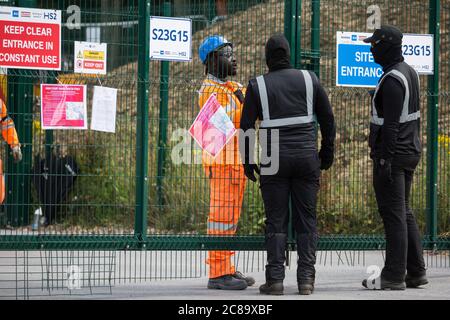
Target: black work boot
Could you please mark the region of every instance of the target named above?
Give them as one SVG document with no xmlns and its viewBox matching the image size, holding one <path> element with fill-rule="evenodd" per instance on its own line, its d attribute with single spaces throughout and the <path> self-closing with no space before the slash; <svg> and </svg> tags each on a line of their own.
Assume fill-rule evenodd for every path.
<svg viewBox="0 0 450 320">
<path fill-rule="evenodd" d="M 300 296 L 301 295 L 310 295 L 313 293 L 314 289 L 314 279 L 306 279 L 304 280 L 300 280 L 296 283 L 298 283 L 298 288 Z"/>
<path fill-rule="evenodd" d="M 266 281 L 266 283 L 260 286 L 259 289 L 261 294 L 272 295 L 283 295 L 284 293 L 284 288 L 283 283 L 282 281 L 272 282 Z"/>
<path fill-rule="evenodd" d="M 377 290 L 405 290 L 406 286 L 404 280 L 403 282 L 399 281 L 397 282 L 388 280 L 381 277 L 379 286 L 376 285 L 376 279 L 370 280 L 372 281 L 372 285 L 370 289 Z M 365 288 L 369 288 L 367 279 L 362 280 L 362 284 Z"/>
<path fill-rule="evenodd" d="M 287 238 L 287 234 L 283 233 L 268 233 L 265 237 L 265 243 L 267 251 L 267 261 L 265 273 L 265 278 L 270 279 L 270 283 L 275 282 L 283 281 L 285 277 L 285 261 L 286 259 L 285 254 Z"/>
<path fill-rule="evenodd" d="M 232 276 L 237 279 L 243 280 L 246 281 L 247 285 L 250 286 L 254 285 L 255 284 L 255 280 L 254 278 L 250 276 L 246 276 L 240 272 L 238 271 L 236 271 Z"/>
<path fill-rule="evenodd" d="M 231 275 L 223 275 L 223 276 L 215 278 L 210 278 L 208 282 L 207 288 L 210 289 L 233 290 L 242 290 L 247 288 L 247 283 L 246 281 L 241 279 L 237 279 Z"/>
<path fill-rule="evenodd" d="M 317 234 L 311 233 L 307 234 L 297 234 L 297 251 L 298 255 L 297 268 L 297 282 L 300 295 L 308 295 L 312 294 L 314 290 L 315 274 L 316 252 L 318 238 Z"/>
<path fill-rule="evenodd" d="M 408 274 L 407 274 L 405 279 L 406 287 L 409 288 L 418 288 L 419 286 L 428 284 L 428 281 L 425 274 L 420 276 L 412 276 Z"/>
</svg>

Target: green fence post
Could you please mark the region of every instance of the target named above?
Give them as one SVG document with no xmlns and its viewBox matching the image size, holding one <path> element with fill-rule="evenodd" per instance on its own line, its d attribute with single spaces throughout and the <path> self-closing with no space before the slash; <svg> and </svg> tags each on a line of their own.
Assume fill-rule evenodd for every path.
<svg viewBox="0 0 450 320">
<path fill-rule="evenodd" d="M 207 5 L 207 14 L 208 24 L 211 23 L 211 22 L 216 15 L 216 10 L 215 1 L 213 0 L 208 0 Z"/>
<path fill-rule="evenodd" d="M 434 35 L 434 74 L 428 77 L 428 89 L 430 93 L 428 97 L 427 132 L 427 233 L 434 247 L 437 239 L 437 181 L 438 159 L 438 114 L 439 92 L 439 65 L 440 21 L 440 0 L 429 0 L 430 9 L 429 24 L 429 32 Z"/>
<path fill-rule="evenodd" d="M 295 27 L 295 59 L 295 65 L 294 63 L 295 68 L 300 69 L 302 68 L 302 60 L 301 43 L 302 37 L 301 39 L 302 18 L 301 20 L 302 6 L 302 0 L 296 0 Z"/>
<path fill-rule="evenodd" d="M 136 188 L 135 211 L 135 235 L 145 242 L 147 231 L 147 216 L 148 194 L 148 137 L 149 95 L 149 65 L 150 17 L 150 0 L 139 1 L 139 39 L 138 68 L 138 98 L 137 111 L 136 164 Z"/>
<path fill-rule="evenodd" d="M 287 0 L 285 3 L 285 18 L 284 33 L 290 45 L 291 55 L 291 64 L 296 68 L 301 68 L 301 59 L 300 55 L 301 47 L 301 0 Z M 291 197 L 289 200 L 289 211 L 288 234 L 288 243 L 287 250 L 294 249 L 295 245 L 295 239 L 293 230 L 292 217 L 292 210 Z M 287 262 L 286 260 L 287 266 L 289 263 L 289 254 L 287 251 L 286 256 Z"/>
<path fill-rule="evenodd" d="M 8 94 L 7 105 L 9 113 L 12 115 L 22 149 L 23 158 L 21 162 L 17 164 L 13 164 L 12 157 L 8 157 L 5 173 L 6 179 L 6 201 L 7 221 L 12 226 L 20 226 L 29 224 L 29 205 L 31 202 L 30 191 L 30 175 L 32 163 L 32 129 L 33 87 L 30 78 L 25 75 L 27 71 L 15 69 L 13 69 L 13 75 L 8 77 Z M 33 8 L 37 5 L 35 0 L 20 0 L 22 1 L 11 2 L 13 6 Z M 7 154 L 11 153 L 8 150 Z"/>
<path fill-rule="evenodd" d="M 284 34 L 290 45 L 291 64 L 295 66 L 296 62 L 295 47 L 296 19 L 296 0 L 285 0 L 284 23 Z M 291 201 L 289 198 L 289 212 L 288 233 L 288 237 L 286 251 L 287 265 L 289 265 L 289 249 L 292 242 L 292 235 L 291 228 L 292 230 L 291 207 Z"/>
<path fill-rule="evenodd" d="M 296 41 L 295 42 L 296 10 L 296 0 L 285 0 L 285 10 L 284 14 L 285 18 L 284 27 L 284 34 L 290 45 L 291 53 L 291 64 L 295 66 L 296 61 L 295 50 L 296 49 L 295 45 Z"/>
<path fill-rule="evenodd" d="M 169 61 L 161 61 L 160 80 L 160 101 L 159 124 L 158 149 L 157 181 L 157 187 L 158 205 L 160 206 L 164 205 L 163 182 L 165 173 L 167 141 L 168 119 L 168 102 L 169 80 Z M 163 16 L 171 16 L 171 3 L 167 2 L 163 2 Z"/>
<path fill-rule="evenodd" d="M 320 0 L 312 0 L 311 6 L 312 12 L 312 18 L 311 16 L 312 21 L 311 44 L 311 59 L 313 71 L 320 78 Z"/>
<path fill-rule="evenodd" d="M 32 163 L 32 124 L 33 92 L 32 85 L 25 82 L 30 80 L 20 75 L 8 76 L 8 96 L 7 105 L 9 113 L 13 118 L 21 146 L 23 158 L 20 163 L 15 164 L 9 155 L 5 172 L 6 180 L 6 208 L 8 224 L 15 227 L 29 224 L 29 204 L 31 203 L 30 192 L 30 175 Z M 5 154 L 10 154 L 9 147 L 8 152 Z M 17 71 L 21 74 L 23 71 Z"/>
</svg>

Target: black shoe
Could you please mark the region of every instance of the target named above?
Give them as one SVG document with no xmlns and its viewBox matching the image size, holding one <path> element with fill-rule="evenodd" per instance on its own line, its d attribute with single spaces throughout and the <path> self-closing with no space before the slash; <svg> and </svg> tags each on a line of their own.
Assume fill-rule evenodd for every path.
<svg viewBox="0 0 450 320">
<path fill-rule="evenodd" d="M 282 292 L 284 291 L 283 282 L 271 282 L 273 283 L 266 282 L 266 283 L 260 286 L 259 289 L 261 294 L 272 295 L 281 295 L 285 294 Z"/>
<path fill-rule="evenodd" d="M 247 284 L 245 280 L 237 279 L 235 278 L 231 275 L 225 275 L 220 277 L 214 278 L 210 278 L 208 282 L 207 288 L 210 289 L 233 290 L 242 290 L 247 288 Z"/>
<path fill-rule="evenodd" d="M 405 282 L 396 282 L 390 281 L 386 279 L 381 278 L 379 287 L 376 287 L 375 282 L 376 279 L 372 280 L 372 288 L 369 289 L 380 290 L 405 290 L 406 286 Z M 362 281 L 362 285 L 366 288 L 368 288 L 367 278 Z"/>
<path fill-rule="evenodd" d="M 245 276 L 245 275 L 238 271 L 236 271 L 232 276 L 237 279 L 246 281 L 247 285 L 250 286 L 254 285 L 255 284 L 255 280 L 254 278 L 249 276 Z"/>
<path fill-rule="evenodd" d="M 301 280 L 303 281 L 298 281 L 298 286 L 299 294 L 302 295 L 310 295 L 313 293 L 314 289 L 314 280 Z"/>
<path fill-rule="evenodd" d="M 417 277 L 411 276 L 408 274 L 407 273 L 405 280 L 407 289 L 408 288 L 416 288 L 422 285 L 424 285 L 428 284 L 428 279 L 427 281 L 426 275 L 419 276 Z"/>
</svg>

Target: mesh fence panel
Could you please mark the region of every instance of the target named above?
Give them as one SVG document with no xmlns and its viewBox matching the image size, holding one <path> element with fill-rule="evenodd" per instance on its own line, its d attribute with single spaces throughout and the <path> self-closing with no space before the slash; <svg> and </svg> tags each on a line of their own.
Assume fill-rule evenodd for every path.
<svg viewBox="0 0 450 320">
<path fill-rule="evenodd" d="M 207 35 L 222 34 L 232 42 L 238 65 L 237 75 L 229 78 L 246 86 L 250 78 L 266 72 L 264 49 L 265 41 L 274 33 L 287 31 L 292 20 L 285 21 L 287 5 L 292 6 L 292 1 L 228 0 L 225 15 L 214 1 L 182 0 L 172 2 L 150 1 L 150 15 L 182 17 L 193 19 L 192 62 L 149 62 L 148 83 L 139 74 L 139 56 L 146 42 L 139 30 L 139 1 L 60 1 L 36 0 L 36 7 L 62 10 L 62 71 L 49 71 L 9 69 L 7 75 L 0 75 L 3 92 L 11 117 L 15 120 L 25 159 L 19 164 L 14 164 L 7 146 L 1 150 L 7 187 L 6 199 L 0 214 L 1 249 L 41 248 L 41 242 L 47 236 L 55 236 L 45 243 L 55 249 L 141 249 L 143 242 L 149 248 L 205 250 L 208 213 L 210 209 L 210 180 L 201 163 L 201 151 L 189 137 L 192 164 L 176 164 L 171 160 L 184 136 L 177 135 L 180 129 L 188 129 L 199 112 L 198 93 L 206 73 L 198 55 L 198 46 Z M 317 7 L 317 1 L 305 0 L 295 2 L 301 9 L 301 24 L 297 31 L 299 42 L 294 51 L 297 59 L 296 67 L 315 70 L 328 93 L 334 110 L 337 126 L 336 161 L 331 170 L 322 173 L 318 207 L 319 230 L 324 239 L 320 249 L 347 248 L 379 248 L 382 244 L 382 227 L 372 189 L 372 175 L 367 143 L 370 100 L 367 89 L 335 87 L 336 31 L 370 32 L 367 26 L 369 6 L 379 5 L 382 23 L 396 24 L 404 33 L 429 33 L 429 2 L 420 0 L 361 1 L 322 0 Z M 116 133 L 107 133 L 91 130 L 41 130 L 40 87 L 42 83 L 87 85 L 87 114 L 90 125 L 94 85 L 118 89 Z M 438 235 L 448 238 L 450 221 L 450 149 L 449 58 L 450 1 L 442 0 L 441 5 L 441 37 L 439 61 L 438 189 Z M 258 184 L 247 182 L 237 232 L 240 238 L 210 239 L 213 246 L 226 246 L 232 249 L 263 249 L 262 238 L 264 230 L 264 210 Z M 59 203 L 43 203 L 34 180 L 43 176 L 37 169 L 37 160 L 46 158 L 48 167 L 52 166 L 50 154 L 74 157 L 80 169 L 75 185 Z M 426 228 L 427 152 L 427 100 L 433 94 L 425 76 L 421 76 L 421 119 L 423 155 L 415 176 L 411 199 L 422 233 Z M 104 42 L 108 44 L 107 75 L 74 74 L 74 41 Z M 137 181 L 148 183 L 148 192 L 145 196 L 146 212 L 146 235 L 136 232 L 136 220 L 142 218 L 136 210 L 144 207 L 137 196 L 140 190 Z M 35 210 L 42 206 L 52 224 L 35 230 L 30 227 Z M 137 159 L 148 142 L 148 174 L 144 178 L 137 170 Z M 138 106 L 143 84 L 148 92 L 148 118 L 144 118 Z M 59 192 L 63 177 L 50 172 L 47 176 L 55 179 L 46 192 L 53 195 Z M 137 124 L 148 121 L 148 141 L 140 144 L 141 133 Z M 184 259 L 205 259 L 193 253 L 171 262 L 177 265 Z M 136 276 L 126 276 L 138 278 L 147 277 L 150 268 Z M 169 269 L 160 272 L 183 274 L 181 270 Z M 149 252 L 155 262 L 165 258 Z M 78 24 L 72 21 L 79 11 L 81 19 Z M 145 266 L 151 262 L 138 253 Z"/>
</svg>

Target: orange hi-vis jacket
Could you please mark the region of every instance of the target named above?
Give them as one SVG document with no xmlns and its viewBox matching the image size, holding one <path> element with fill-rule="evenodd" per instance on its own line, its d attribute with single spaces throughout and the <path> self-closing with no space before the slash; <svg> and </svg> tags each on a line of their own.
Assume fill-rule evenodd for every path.
<svg viewBox="0 0 450 320">
<path fill-rule="evenodd" d="M 1 105 L 1 111 L 0 116 L 2 135 L 3 139 L 7 142 L 10 147 L 12 148 L 16 146 L 20 146 L 19 140 L 18 137 L 13 120 L 9 117 L 5 103 L 0 99 Z"/>
<path fill-rule="evenodd" d="M 240 127 L 241 114 L 243 106 L 243 102 L 241 103 L 235 93 L 239 89 L 242 93 L 244 97 L 245 93 L 245 88 L 240 83 L 233 81 L 224 82 L 209 74 L 203 83 L 199 91 L 199 105 L 200 110 L 212 94 L 215 93 L 218 101 L 225 110 L 237 129 Z M 204 165 L 240 165 L 241 163 L 239 151 L 238 135 L 235 135 L 227 144 L 215 159 L 206 152 L 203 152 L 202 160 Z"/>
<path fill-rule="evenodd" d="M 20 147 L 20 145 L 18 137 L 13 120 L 9 117 L 6 106 L 2 99 L 0 97 L 1 109 L 0 119 L 1 125 L 2 135 L 3 139 L 7 142 L 11 149 L 12 148 L 18 146 Z M 3 173 L 3 166 L 1 158 L 0 160 L 0 203 L 3 203 L 5 196 L 5 183 Z"/>
</svg>

